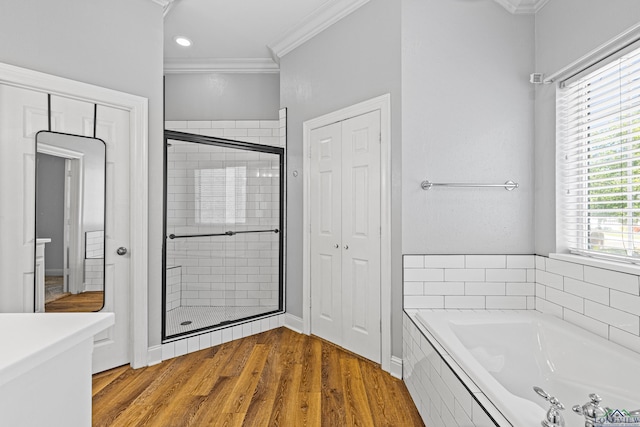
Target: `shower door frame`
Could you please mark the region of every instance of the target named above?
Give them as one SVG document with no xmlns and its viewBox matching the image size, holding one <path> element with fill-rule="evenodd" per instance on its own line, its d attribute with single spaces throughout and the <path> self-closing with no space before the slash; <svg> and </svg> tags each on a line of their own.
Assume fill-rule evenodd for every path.
<svg viewBox="0 0 640 427">
<path fill-rule="evenodd" d="M 164 130 L 163 160 L 163 236 L 162 259 L 162 343 L 167 343 L 180 339 L 201 334 L 210 331 L 224 329 L 255 320 L 285 313 L 284 267 L 285 263 L 285 229 L 286 199 L 285 195 L 286 183 L 286 160 L 285 149 L 281 147 L 237 141 L 223 138 L 206 136 L 170 130 Z M 168 172 L 167 168 L 168 156 L 168 140 L 175 140 L 208 145 L 277 155 L 279 159 L 279 231 L 278 235 L 279 241 L 278 292 L 278 309 L 263 313 L 238 319 L 223 325 L 213 325 L 167 336 L 166 320 L 167 316 L 166 270 L 167 264 L 166 248 L 167 238 L 167 200 Z"/>
</svg>

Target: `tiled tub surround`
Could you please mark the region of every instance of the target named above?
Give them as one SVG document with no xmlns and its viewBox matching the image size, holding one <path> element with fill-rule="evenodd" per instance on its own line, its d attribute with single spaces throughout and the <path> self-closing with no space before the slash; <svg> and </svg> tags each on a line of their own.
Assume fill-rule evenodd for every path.
<svg viewBox="0 0 640 427">
<path fill-rule="evenodd" d="M 536 310 L 553 315 L 623 346 L 640 353 L 640 267 L 630 265 L 619 268 L 628 272 L 616 271 L 613 263 L 602 262 L 603 265 L 611 265 L 607 268 L 591 266 L 562 260 L 536 256 Z M 631 274 L 636 269 L 638 274 Z"/>
<path fill-rule="evenodd" d="M 407 309 L 403 316 L 403 379 L 426 425 L 430 427 L 449 427 L 466 426 L 491 427 L 495 426 L 506 427 L 511 426 L 478 388 L 420 323 L 414 320 L 415 310 Z"/>
<path fill-rule="evenodd" d="M 463 309 L 533 309 L 535 302 L 535 256 L 531 255 L 404 255 L 404 308 Z"/>
<path fill-rule="evenodd" d="M 404 255 L 404 302 L 405 312 L 410 313 L 419 308 L 440 309 L 532 309 L 555 316 L 632 350 L 640 353 L 640 266 L 620 266 L 613 263 L 587 261 L 577 257 L 575 262 L 568 261 L 573 257 L 558 259 L 532 255 Z M 410 391 L 425 420 L 429 420 L 424 402 L 436 401 L 436 407 L 431 410 L 436 418 L 433 425 L 457 425 L 440 422 L 452 412 L 438 412 L 437 395 L 449 396 L 445 382 L 428 377 L 434 371 L 424 368 L 419 377 L 430 379 L 432 388 L 419 388 L 413 376 L 418 359 L 415 353 L 423 342 L 414 335 L 420 330 L 405 313 L 404 352 L 404 376 Z M 407 341 L 408 337 L 421 344 L 417 346 Z M 415 336 L 408 335 L 407 330 Z"/>
</svg>

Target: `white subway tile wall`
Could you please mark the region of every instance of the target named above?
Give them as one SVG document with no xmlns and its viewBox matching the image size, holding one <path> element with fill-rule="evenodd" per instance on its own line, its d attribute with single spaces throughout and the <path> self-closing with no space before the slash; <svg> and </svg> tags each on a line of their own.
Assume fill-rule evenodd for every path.
<svg viewBox="0 0 640 427">
<path fill-rule="evenodd" d="M 98 231 L 90 231 L 85 233 L 85 258 L 104 258 L 104 233 L 103 229 Z"/>
<path fill-rule="evenodd" d="M 404 255 L 404 309 L 534 309 L 558 317 L 635 351 L 640 351 L 640 275 L 534 255 Z"/>
<path fill-rule="evenodd" d="M 181 281 L 182 277 L 182 267 L 179 266 L 167 268 L 166 273 L 166 310 L 167 312 L 181 306 L 181 295 L 182 285 Z"/>
<path fill-rule="evenodd" d="M 467 309 L 533 309 L 535 301 L 535 256 L 531 255 L 405 255 L 403 259 L 404 267 L 404 307 L 409 309 L 414 308 Z"/>
<path fill-rule="evenodd" d="M 452 362 L 450 357 L 440 348 L 434 347 L 426 337 L 427 333 L 423 331 L 414 323 L 409 314 L 405 313 L 403 317 L 403 379 L 426 426 L 442 426 L 447 427 L 470 426 L 486 427 L 493 426 L 511 426 L 465 374 Z M 496 422 L 490 418 L 487 412 L 491 413 Z M 482 402 L 482 408 L 478 402 Z"/>
<path fill-rule="evenodd" d="M 538 282 L 536 286 L 536 310 L 554 315 L 632 350 L 640 352 L 640 277 L 637 275 L 560 260 L 537 256 L 536 261 Z"/>
<path fill-rule="evenodd" d="M 247 322 L 236 326 L 216 330 L 162 344 L 161 348 L 162 358 L 163 361 L 189 353 L 216 346 L 233 340 L 242 338 L 284 326 L 284 314 L 280 314 Z"/>
<path fill-rule="evenodd" d="M 227 138 L 243 142 L 247 142 L 264 145 L 286 147 L 286 108 L 280 111 L 280 117 L 276 120 L 246 120 L 224 121 L 165 121 L 165 129 L 207 136 Z"/>
<path fill-rule="evenodd" d="M 104 291 L 104 258 L 93 258 L 91 259 L 84 259 L 84 282 L 86 291 Z"/>
<path fill-rule="evenodd" d="M 273 154 L 249 152 L 173 141 L 169 149 L 167 215 L 168 233 L 181 234 L 192 234 L 261 229 L 275 229 L 279 227 L 279 158 Z M 181 266 L 179 306 L 260 306 L 269 311 L 277 308 L 279 301 L 278 265 L 279 261 L 279 247 L 278 234 L 272 233 L 240 234 L 231 237 L 216 237 L 172 240 L 168 244 L 167 268 Z M 166 128 L 196 134 L 225 137 L 240 141 L 265 145 L 282 146 L 286 143 L 286 132 L 279 130 L 286 124 L 286 114 L 281 119 L 268 121 L 249 120 L 227 121 L 192 121 L 166 122 Z M 228 200 L 220 200 L 215 215 L 203 215 L 198 206 L 204 202 L 200 184 L 208 179 L 208 174 L 227 181 L 226 188 L 221 189 Z M 168 309 L 177 308 L 172 296 L 172 304 Z"/>
</svg>

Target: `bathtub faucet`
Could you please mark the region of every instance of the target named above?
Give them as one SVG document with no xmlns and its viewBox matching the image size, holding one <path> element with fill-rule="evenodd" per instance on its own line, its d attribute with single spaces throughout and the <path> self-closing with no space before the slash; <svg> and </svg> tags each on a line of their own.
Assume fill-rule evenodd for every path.
<svg viewBox="0 0 640 427">
<path fill-rule="evenodd" d="M 585 427 L 594 427 L 597 419 L 606 416 L 607 411 L 599 405 L 602 400 L 600 396 L 594 393 L 589 395 L 590 401 L 581 406 L 582 405 L 576 405 L 571 408 L 576 413 L 584 416 L 585 420 Z"/>
<path fill-rule="evenodd" d="M 540 387 L 534 386 L 533 388 L 536 393 L 550 403 L 551 406 L 547 412 L 545 419 L 540 423 L 544 427 L 564 427 L 565 423 L 564 419 L 560 411 L 565 409 L 564 405 L 561 403 L 554 397 L 550 395 Z"/>
</svg>

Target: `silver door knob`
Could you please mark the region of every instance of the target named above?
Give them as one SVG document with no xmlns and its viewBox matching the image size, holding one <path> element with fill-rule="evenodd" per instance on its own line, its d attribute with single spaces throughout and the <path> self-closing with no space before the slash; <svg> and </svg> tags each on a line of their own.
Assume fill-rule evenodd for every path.
<svg viewBox="0 0 640 427">
<path fill-rule="evenodd" d="M 345 250 L 348 250 L 349 248 L 348 244 L 347 246 L 346 244 L 344 247 Z"/>
<path fill-rule="evenodd" d="M 119 247 L 116 251 L 117 254 L 121 256 L 125 255 L 127 253 L 127 249 L 124 247 Z"/>
<path fill-rule="evenodd" d="M 339 244 L 335 244 L 335 248 L 339 248 Z"/>
</svg>

